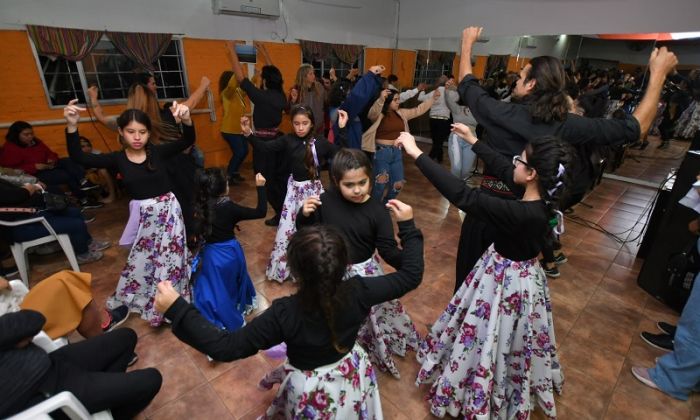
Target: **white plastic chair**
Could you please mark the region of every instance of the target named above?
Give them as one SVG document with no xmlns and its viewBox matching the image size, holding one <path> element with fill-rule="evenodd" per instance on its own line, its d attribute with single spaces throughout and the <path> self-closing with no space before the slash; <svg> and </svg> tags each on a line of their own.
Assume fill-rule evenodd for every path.
<svg viewBox="0 0 700 420">
<path fill-rule="evenodd" d="M 22 280 L 28 288 L 29 286 L 29 270 L 27 257 L 26 253 L 29 248 L 51 242 L 57 241 L 63 250 L 69 261 L 71 267 L 73 271 L 79 272 L 80 270 L 69 236 L 66 234 L 57 234 L 53 228 L 43 216 L 33 218 L 14 221 L 8 221 L 0 220 L 0 226 L 13 227 L 25 225 L 33 223 L 41 223 L 50 234 L 46 236 L 25 242 L 17 242 L 9 245 Z"/>
<path fill-rule="evenodd" d="M 109 420 L 113 419 L 111 412 L 107 410 L 91 415 L 78 399 L 70 391 L 64 391 L 46 400 L 27 409 L 9 418 L 8 420 L 51 420 L 50 413 L 56 410 L 61 409 L 67 417 L 73 420 Z"/>
</svg>

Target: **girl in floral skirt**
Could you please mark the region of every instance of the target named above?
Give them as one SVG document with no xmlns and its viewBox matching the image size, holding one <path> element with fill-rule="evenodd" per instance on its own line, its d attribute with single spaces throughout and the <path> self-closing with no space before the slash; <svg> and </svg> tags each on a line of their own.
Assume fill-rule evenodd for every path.
<svg viewBox="0 0 700 420">
<path fill-rule="evenodd" d="M 384 274 L 375 251 L 388 263 L 397 269 L 401 267 L 403 256 L 394 238 L 394 232 L 391 219 L 385 207 L 371 196 L 372 180 L 372 169 L 370 161 L 366 154 L 358 149 L 341 149 L 334 157 L 331 169 L 334 187 L 320 195 L 307 198 L 297 216 L 297 226 L 320 224 L 338 227 L 346 242 L 350 258 L 348 277 L 358 275 L 366 277 L 380 276 Z M 392 356 L 396 354 L 403 357 L 408 349 L 416 351 L 418 347 L 419 337 L 414 325 L 399 300 L 395 299 L 372 307 L 370 314 L 360 331 L 358 341 L 368 352 L 373 364 L 383 371 L 388 371 L 397 378 L 401 377 Z"/>
<path fill-rule="evenodd" d="M 526 419 L 537 402 L 548 418 L 556 418 L 553 392 L 560 392 L 563 379 L 557 357 L 549 294 L 545 274 L 537 258 L 551 218 L 562 215 L 554 210 L 564 188 L 565 168 L 569 161 L 569 153 L 566 145 L 554 137 L 537 138 L 529 143 L 521 154 L 508 159 L 476 139 L 466 126 L 455 123 L 453 130 L 473 144 L 472 149 L 501 180 L 511 180 L 525 191 L 522 200 L 516 201 L 484 194 L 478 189 L 473 189 L 422 153 L 409 133 L 403 133 L 399 140 L 421 171 L 451 203 L 471 216 L 486 221 L 497 239 L 481 257 L 420 345 L 417 358 L 422 365 L 415 383 L 432 383 L 428 397 L 432 414 L 443 418 L 446 414 L 473 419 Z"/>
<path fill-rule="evenodd" d="M 289 240 L 296 230 L 295 218 L 305 199 L 311 196 L 318 196 L 324 191 L 319 177 L 322 165 L 327 163 L 338 148 L 324 138 L 314 136 L 314 115 L 310 108 L 298 104 L 290 112 L 294 132 L 290 134 L 271 140 L 264 141 L 253 135 L 249 116 L 241 117 L 241 126 L 243 134 L 248 138 L 254 149 L 266 152 L 283 152 L 286 160 L 280 164 L 286 165 L 291 173 L 288 179 L 287 192 L 284 202 L 272 252 L 266 271 L 267 278 L 281 283 L 290 276 L 290 271 L 287 265 L 287 257 L 286 253 Z M 343 112 L 339 116 L 339 124 L 342 144 L 345 134 L 344 128 L 347 122 L 347 113 Z"/>
<path fill-rule="evenodd" d="M 230 361 L 255 355 L 260 350 L 285 341 L 288 346 L 288 361 L 285 365 L 285 375 L 275 398 L 266 413 L 265 418 L 324 419 L 382 419 L 382 411 L 376 374 L 366 352 L 356 342 L 360 328 L 374 305 L 402 296 L 420 284 L 423 271 L 423 242 L 421 232 L 414 227 L 412 209 L 401 202 L 392 200 L 388 205 L 397 217 L 403 250 L 403 259 L 400 270 L 391 274 L 369 278 L 355 276 L 345 280 L 350 260 L 343 237 L 335 228 L 327 226 L 304 227 L 291 238 L 288 251 L 289 268 L 300 285 L 295 295 L 275 299 L 268 309 L 242 328 L 235 331 L 222 330 L 209 323 L 194 307 L 181 298 L 168 282 L 160 283 L 155 305 L 172 323 L 172 331 L 181 340 L 217 360 Z"/>
<path fill-rule="evenodd" d="M 112 309 L 126 304 L 132 312 L 137 312 L 154 327 L 162 324 L 162 316 L 154 311 L 153 304 L 157 282 L 169 280 L 187 300 L 190 295 L 189 284 L 190 272 L 184 222 L 181 207 L 172 190 L 172 185 L 167 169 L 167 161 L 195 143 L 195 132 L 188 107 L 174 102 L 171 111 L 178 124 L 182 123 L 183 140 L 157 145 L 152 145 L 149 139 L 152 128 L 151 121 L 147 114 L 136 109 L 127 109 L 116 120 L 124 150 L 98 155 L 84 153 L 81 148 L 78 128 L 79 112 L 86 110 L 75 105 L 78 100 L 72 100 L 65 108 L 67 149 L 71 158 L 86 166 L 96 168 L 111 168 L 121 173 L 125 186 L 131 198 L 129 220 L 119 243 L 132 245 L 125 267 L 121 273 L 116 291 L 107 301 L 107 306 Z"/>
</svg>

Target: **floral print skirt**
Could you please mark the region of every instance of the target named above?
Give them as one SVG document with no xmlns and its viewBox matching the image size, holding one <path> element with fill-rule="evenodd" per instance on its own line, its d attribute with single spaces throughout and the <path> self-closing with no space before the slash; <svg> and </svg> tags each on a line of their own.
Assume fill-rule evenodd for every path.
<svg viewBox="0 0 700 420">
<path fill-rule="evenodd" d="M 426 339 L 421 342 L 417 358 L 422 365 L 415 384 L 432 383 L 428 398 L 432 414 L 442 418 L 446 414 L 454 416 L 462 415 L 468 419 L 526 419 L 537 403 L 548 418 L 556 418 L 554 392 L 561 393 L 563 377 L 557 356 L 549 293 L 544 272 L 536 258 L 525 261 L 513 261 L 503 257 L 491 245 L 475 266 L 434 325 Z"/>
<path fill-rule="evenodd" d="M 290 276 L 290 272 L 287 266 L 287 257 L 286 253 L 288 244 L 291 237 L 296 231 L 296 217 L 303 204 L 304 200 L 311 196 L 319 196 L 324 192 L 322 184 L 319 180 L 310 181 L 294 181 L 292 176 L 290 175 L 287 186 L 287 192 L 283 206 L 277 232 L 270 259 L 266 271 L 266 277 L 270 280 L 275 280 L 281 283 Z"/>
<path fill-rule="evenodd" d="M 700 106 L 698 106 L 699 101 L 693 101 L 681 114 L 675 124 L 675 133 L 674 137 L 677 139 L 692 139 L 697 131 L 700 127 Z"/>
<path fill-rule="evenodd" d="M 288 363 L 282 365 L 283 369 L 276 369 L 270 374 L 277 374 L 277 377 L 266 376 L 259 385 L 264 388 L 270 388 L 273 383 L 281 382 L 277 394 L 265 415 L 259 418 L 276 419 L 280 418 L 297 419 L 383 419 L 378 384 L 375 372 L 367 354 L 359 345 L 355 344 L 351 351 L 338 362 L 308 371 L 299 370 Z"/>
<path fill-rule="evenodd" d="M 177 292 L 187 300 L 190 301 L 190 289 L 189 285 L 190 271 L 184 223 L 180 206 L 173 193 L 168 193 L 151 199 L 139 200 L 139 225 L 126 264 L 121 273 L 115 293 L 107 300 L 107 306 L 112 309 L 122 305 L 127 305 L 131 311 L 138 313 L 153 326 L 159 326 L 163 321 L 163 317 L 154 309 L 154 299 L 159 281 L 170 280 Z"/>
<path fill-rule="evenodd" d="M 420 339 L 414 324 L 397 298 L 371 307 L 370 313 L 358 333 L 357 342 L 367 350 L 372 363 L 382 371 L 389 372 L 396 378 L 401 378 L 398 369 L 393 359 L 393 355 L 404 357 L 408 349 L 417 351 Z M 374 256 L 364 262 L 355 264 L 349 267 L 347 277 L 357 276 L 372 277 L 383 275 L 384 273 L 375 254 Z"/>
</svg>

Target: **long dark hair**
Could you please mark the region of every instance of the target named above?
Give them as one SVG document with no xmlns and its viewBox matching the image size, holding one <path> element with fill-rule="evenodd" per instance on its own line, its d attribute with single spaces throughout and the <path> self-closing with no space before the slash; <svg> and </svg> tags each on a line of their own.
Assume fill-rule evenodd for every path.
<svg viewBox="0 0 700 420">
<path fill-rule="evenodd" d="M 8 129 L 8 131 L 5 136 L 6 140 L 20 147 L 28 147 L 24 144 L 19 140 L 19 135 L 23 130 L 32 128 L 31 124 L 24 121 L 15 121 Z"/>
<path fill-rule="evenodd" d="M 528 166 L 536 170 L 538 178 L 538 184 L 540 195 L 547 205 L 550 218 L 555 216 L 555 210 L 559 210 L 559 203 L 566 193 L 570 182 L 570 177 L 573 151 L 571 145 L 562 141 L 558 137 L 552 136 L 542 136 L 531 140 L 526 146 L 525 150 Z M 561 164 L 564 168 L 564 172 L 559 177 Z"/>
<path fill-rule="evenodd" d="M 220 76 L 218 84 L 219 84 L 219 93 L 223 92 L 229 84 L 230 80 L 234 75 L 233 71 L 228 70 L 227 71 L 223 71 Z"/>
<path fill-rule="evenodd" d="M 343 279 L 349 260 L 345 243 L 340 233 L 333 226 L 315 225 L 300 230 L 292 236 L 287 249 L 288 264 L 292 274 L 299 284 L 299 289 L 297 293 L 302 309 L 306 312 L 321 310 L 330 331 L 333 347 L 340 353 L 344 353 L 349 350 L 341 346 L 335 333 L 335 323 L 336 315 L 343 305 L 342 292 Z"/>
<path fill-rule="evenodd" d="M 191 237 L 194 241 L 195 248 L 199 248 L 203 244 L 205 239 L 211 235 L 215 207 L 220 197 L 226 192 L 227 185 L 227 180 L 223 171 L 219 168 L 209 168 L 205 169 L 197 169 L 195 177 L 196 181 L 195 186 L 196 195 L 194 205 L 194 218 Z"/>
<path fill-rule="evenodd" d="M 272 65 L 264 65 L 261 72 L 261 77 L 265 84 L 265 88 L 269 90 L 274 90 L 280 92 L 284 97 L 283 84 L 283 77 L 280 71 L 276 66 Z"/>
<path fill-rule="evenodd" d="M 335 186 L 339 188 L 339 184 L 347 171 L 358 169 L 363 169 L 370 181 L 370 185 L 373 186 L 372 165 L 366 153 L 359 149 L 342 148 L 334 155 L 331 167 L 331 174 Z"/>
<path fill-rule="evenodd" d="M 306 136 L 302 139 L 305 141 L 305 151 L 304 164 L 310 180 L 315 180 L 318 178 L 318 174 L 313 155 L 311 139 L 313 138 L 315 124 L 315 120 L 313 112 L 310 108 L 303 105 L 295 105 L 290 112 L 290 118 L 292 122 L 296 115 L 303 115 L 310 119 L 311 123 L 310 129 Z"/>
<path fill-rule="evenodd" d="M 144 112 L 138 109 L 132 109 L 134 108 L 126 110 L 120 114 L 116 121 L 118 127 L 122 130 L 130 123 L 134 121 L 145 126 L 149 132 L 149 138 L 145 145 L 146 157 L 146 166 L 149 171 L 155 171 L 152 160 L 152 144 L 150 136 L 152 132 L 152 125 L 150 117 Z M 120 135 L 120 142 L 122 140 Z"/>
<path fill-rule="evenodd" d="M 383 105 L 381 112 L 385 117 L 390 110 L 391 103 L 396 95 L 400 92 L 396 91 L 398 90 L 390 89 L 390 93 L 387 96 Z"/>
<path fill-rule="evenodd" d="M 540 56 L 532 59 L 529 64 L 531 65 L 529 73 L 524 82 L 532 80 L 536 81 L 533 91 L 527 97 L 531 99 L 530 106 L 530 110 L 533 120 L 538 122 L 549 123 L 553 121 L 562 121 L 566 118 L 568 111 L 568 107 L 566 95 L 566 75 L 559 59 L 549 56 Z"/>
</svg>

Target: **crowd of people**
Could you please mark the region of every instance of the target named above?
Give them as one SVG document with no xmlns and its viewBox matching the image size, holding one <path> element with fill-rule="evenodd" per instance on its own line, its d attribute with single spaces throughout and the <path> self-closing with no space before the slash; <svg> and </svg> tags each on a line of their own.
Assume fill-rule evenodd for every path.
<svg viewBox="0 0 700 420">
<path fill-rule="evenodd" d="M 558 357 L 547 277 L 558 277 L 556 266 L 567 259 L 557 248 L 557 236 L 562 233 L 563 211 L 579 202 L 592 181 L 577 190 L 581 168 L 589 168 L 590 146 L 636 145 L 656 126 L 663 132 L 673 123 L 684 131 L 698 115 L 685 92 L 699 80 L 693 75 L 679 83 L 686 87 L 670 93 L 666 80 L 678 61 L 665 47 L 652 52 L 644 86 L 619 73 L 566 71 L 558 58 L 534 57 L 517 75 L 499 74 L 481 81 L 473 74 L 471 54 L 482 28 L 472 27 L 463 30 L 459 76 L 443 75 L 432 85 L 398 91 L 396 76 L 382 77 L 383 65 L 337 78 L 334 70 L 319 82 L 311 65 L 303 64 L 286 94 L 280 70 L 266 54 L 263 70 L 249 80 L 230 42 L 224 52 L 232 66 L 218 78 L 224 118 L 220 130 L 233 155 L 226 169 L 203 167 L 190 111 L 210 84 L 207 77 L 187 101 L 158 104 L 152 76 L 130 87 L 127 110 L 115 117 L 105 117 L 99 106 L 97 88 L 90 88 L 89 103 L 99 121 L 119 134 L 122 150 L 97 154 L 79 132 L 80 114 L 86 110 L 74 100 L 65 106 L 67 158 L 60 159 L 33 135 L 31 125 L 19 121 L 9 130 L 0 163 L 23 171 L 24 179 L 0 179 L 0 206 L 15 208 L 3 217 L 15 220 L 40 214 L 58 231 L 69 233 L 81 264 L 99 259 L 109 242 L 92 239 L 80 208 L 48 209 L 42 191 L 61 196 L 65 185 L 82 208 L 90 208 L 86 193 L 99 187 L 84 175 L 91 170 L 110 180 L 104 198 L 113 199 L 119 187 L 130 197 L 128 219 L 119 243 L 131 248 L 115 289 L 102 309 L 91 297 L 89 275 L 64 271 L 38 284 L 71 284 L 64 293 L 76 295 L 69 320 L 35 303 L 51 292 L 34 287 L 20 304 L 0 306 L 0 378 L 21 377 L 21 381 L 0 380 L 0 415 L 13 414 L 63 389 L 73 392 L 92 413 L 109 407 L 116 418 L 130 418 L 146 406 L 160 389 L 161 375 L 153 368 L 124 372 L 135 359 L 136 335 L 129 328 L 114 329 L 134 312 L 155 328 L 166 322 L 179 339 L 216 361 L 233 361 L 273 347 L 286 354 L 286 362 L 259 380 L 263 389 L 280 384 L 267 418 L 382 418 L 376 369 L 400 377 L 394 358 L 415 351 L 420 368 L 415 384 L 429 384 L 428 402 L 433 415 L 473 418 L 527 418 L 537 404 L 548 418 L 556 418 L 555 393 L 561 393 L 565 377 Z M 422 338 L 399 298 L 421 285 L 424 270 L 422 233 L 414 224 L 412 207 L 396 199 L 405 185 L 403 160 L 406 155 L 449 202 L 465 213 L 457 250 L 454 295 Z M 277 300 L 254 319 L 246 318 L 256 306 L 256 294 L 235 229 L 241 221 L 266 218 L 268 202 L 275 214 L 264 223 L 277 229 L 266 272 L 267 280 L 296 282 L 297 293 Z M 231 201 L 229 188 L 246 181 L 240 170 L 251 147 L 258 204 L 252 209 Z M 59 337 L 76 328 L 87 340 L 47 353 L 30 341 L 42 328 Z M 409 131 L 408 120 L 428 113 L 433 147 L 425 155 Z M 478 156 L 485 163 L 480 189 L 465 183 Z M 42 228 L 9 228 L 10 242 L 43 235 Z M 606 119 L 606 111 L 617 100 L 623 115 Z M 0 300 L 12 294 L 12 287 L 1 279 Z M 283 134 L 279 128 L 286 112 L 293 130 Z M 413 96 L 421 103 L 412 109 L 400 105 Z M 450 170 L 441 165 L 447 139 Z M 385 275 L 379 258 L 397 270 Z M 625 108 L 626 95 L 636 98 L 634 106 Z M 323 186 L 322 170 L 329 170 L 329 184 Z M 669 105 L 659 112 L 661 96 Z M 654 369 L 648 382 L 662 374 Z"/>
</svg>

